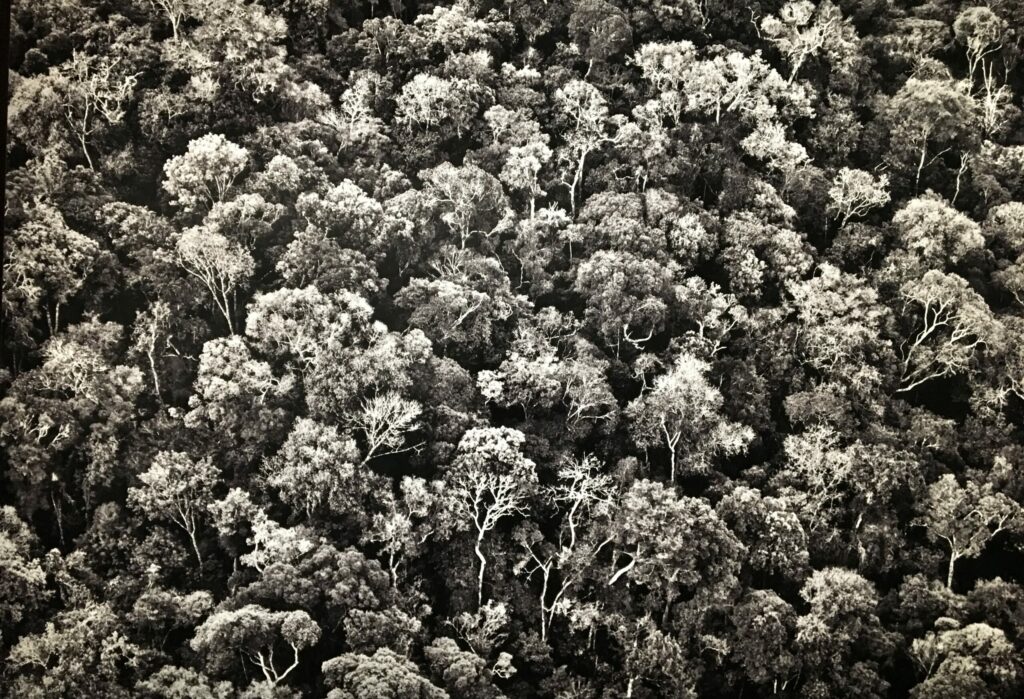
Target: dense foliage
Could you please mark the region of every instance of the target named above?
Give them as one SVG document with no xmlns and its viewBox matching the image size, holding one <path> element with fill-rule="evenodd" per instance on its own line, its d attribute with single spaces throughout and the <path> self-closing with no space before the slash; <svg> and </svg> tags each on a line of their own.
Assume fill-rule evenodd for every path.
<svg viewBox="0 0 1024 699">
<path fill-rule="evenodd" d="M 675 697 L 1019 697 L 1024 688 L 1024 269 L 1024 17 L 1016 0 L 743 0 L 17 0 L 12 11 L 0 421 L 3 472 L 0 511 L 0 685 L 8 697 L 425 699 Z"/>
</svg>

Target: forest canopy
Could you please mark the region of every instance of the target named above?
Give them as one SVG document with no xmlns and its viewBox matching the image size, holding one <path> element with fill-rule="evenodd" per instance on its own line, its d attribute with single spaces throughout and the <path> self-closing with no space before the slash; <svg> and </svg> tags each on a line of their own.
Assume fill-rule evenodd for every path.
<svg viewBox="0 0 1024 699">
<path fill-rule="evenodd" d="M 14 698 L 271 699 L 577 699 L 733 697 L 1011 699 L 1024 693 L 1024 21 L 1016 0 L 387 0 L 16 0 L 11 7 L 0 392 L 0 695 Z"/>
</svg>

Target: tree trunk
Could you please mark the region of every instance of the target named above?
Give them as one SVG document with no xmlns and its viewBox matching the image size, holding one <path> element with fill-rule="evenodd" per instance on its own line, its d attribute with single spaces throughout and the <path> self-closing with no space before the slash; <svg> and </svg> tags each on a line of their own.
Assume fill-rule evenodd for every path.
<svg viewBox="0 0 1024 699">
<path fill-rule="evenodd" d="M 196 536 L 196 531 L 194 527 L 187 529 L 192 545 L 194 551 L 196 556 L 200 571 L 202 571 L 203 563 L 200 551 L 198 547 Z"/>
<path fill-rule="evenodd" d="M 147 350 L 147 355 L 151 371 L 151 374 L 154 381 L 154 390 L 159 403 L 163 404 L 160 387 L 159 377 L 157 371 L 154 358 L 154 353 L 155 349 L 151 346 L 148 352 Z"/>
<path fill-rule="evenodd" d="M 545 603 L 547 593 L 548 583 L 550 572 L 550 568 L 544 568 L 544 573 L 542 589 L 539 598 L 539 602 L 541 621 L 541 638 L 542 642 L 546 642 L 547 638 L 548 620 L 548 615 Z"/>
<path fill-rule="evenodd" d="M 674 599 L 675 595 L 670 592 L 666 596 L 666 602 L 663 611 L 661 622 L 663 628 L 668 628 L 668 624 L 671 612 L 671 606 Z"/>
<path fill-rule="evenodd" d="M 392 550 L 389 554 L 389 569 L 393 587 L 397 590 L 398 575 L 397 571 L 399 565 L 396 561 L 395 554 Z"/>
<path fill-rule="evenodd" d="M 915 193 L 918 191 L 920 178 L 925 162 L 927 154 L 927 136 L 926 136 L 923 144 L 915 178 Z"/>
<path fill-rule="evenodd" d="M 84 135 L 79 135 L 80 144 L 88 164 L 90 170 L 95 170 L 95 168 L 88 149 L 86 139 Z"/>
<path fill-rule="evenodd" d="M 230 298 L 227 294 L 224 295 L 225 309 L 225 315 L 228 325 L 230 334 L 234 335 L 235 333 L 233 318 L 234 296 L 233 292 Z"/>
<path fill-rule="evenodd" d="M 950 558 L 948 569 L 946 585 L 947 585 L 947 589 L 952 590 L 952 586 L 954 577 L 955 569 L 955 565 L 958 558 L 957 552 L 952 552 Z"/>
<path fill-rule="evenodd" d="M 66 545 L 64 527 L 63 528 L 62 506 L 51 490 L 50 497 L 51 503 L 53 507 L 56 523 L 58 528 L 59 538 L 62 546 Z"/>
<path fill-rule="evenodd" d="M 621 577 L 634 568 L 638 557 L 640 554 L 640 546 L 638 545 L 635 553 L 631 554 L 631 561 L 625 566 L 616 571 L 608 581 L 607 585 L 611 586 Z M 614 564 L 614 552 L 613 554 L 613 566 Z"/>
<path fill-rule="evenodd" d="M 475 546 L 475 552 L 480 562 L 480 565 L 478 575 L 478 607 L 482 607 L 482 592 L 485 570 L 487 561 L 481 550 L 481 545 L 483 537 L 483 532 L 481 531 L 478 536 Z"/>
<path fill-rule="evenodd" d="M 674 434 L 670 432 L 663 416 L 661 423 L 662 432 L 664 436 L 666 445 L 669 450 L 670 456 L 670 483 L 674 485 L 675 481 L 676 463 L 677 457 L 676 448 L 681 438 L 681 434 L 677 432 Z"/>
<path fill-rule="evenodd" d="M 787 82 L 788 85 L 792 85 L 796 78 L 797 74 L 802 66 L 802 64 L 804 61 L 804 55 L 801 55 L 800 58 L 795 61 L 791 71 L 791 73 Z"/>
<path fill-rule="evenodd" d="M 57 334 L 59 328 L 60 316 L 60 310 L 61 304 L 57 301 L 54 306 L 52 314 L 47 307 L 46 318 L 49 334 L 51 337 Z"/>
<path fill-rule="evenodd" d="M 954 194 L 950 204 L 955 204 L 960 192 L 962 176 L 966 172 L 968 160 L 968 156 L 961 154 L 960 157 L 961 164 L 960 164 L 956 178 L 956 185 Z"/>
</svg>

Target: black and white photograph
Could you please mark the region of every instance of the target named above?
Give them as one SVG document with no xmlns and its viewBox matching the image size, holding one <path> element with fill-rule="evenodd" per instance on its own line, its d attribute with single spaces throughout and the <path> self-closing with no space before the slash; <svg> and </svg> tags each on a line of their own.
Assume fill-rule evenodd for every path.
<svg viewBox="0 0 1024 699">
<path fill-rule="evenodd" d="M 0 30 L 4 53 L 0 342 L 0 699 L 1017 699 L 1024 696 L 1024 0 L 3 0 Z"/>
</svg>

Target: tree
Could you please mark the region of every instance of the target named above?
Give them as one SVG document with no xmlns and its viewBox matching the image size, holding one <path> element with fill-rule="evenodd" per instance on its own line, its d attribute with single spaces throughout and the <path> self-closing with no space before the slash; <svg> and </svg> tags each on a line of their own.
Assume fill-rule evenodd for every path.
<svg viewBox="0 0 1024 699">
<path fill-rule="evenodd" d="M 217 527 L 223 533 L 247 525 L 251 533 L 245 541 L 253 549 L 238 558 L 239 562 L 254 569 L 265 576 L 268 571 L 278 566 L 289 566 L 293 568 L 298 561 L 317 548 L 312 538 L 312 532 L 309 527 L 302 525 L 289 527 L 283 526 L 253 504 L 253 511 L 246 521 L 228 522 L 229 518 L 236 514 L 232 509 L 235 494 L 232 490 L 225 500 L 214 503 L 211 509 L 217 520 Z"/>
<path fill-rule="evenodd" d="M 351 418 L 351 422 L 357 431 L 362 433 L 366 441 L 365 454 L 362 463 L 365 464 L 373 458 L 389 454 L 399 453 L 408 450 L 402 448 L 408 433 L 418 428 L 418 419 L 422 412 L 421 406 L 416 401 L 408 400 L 393 391 L 364 400 L 360 411 Z"/>
<path fill-rule="evenodd" d="M 46 205 L 30 212 L 26 221 L 10 233 L 8 252 L 5 259 L 3 281 L 3 311 L 9 322 L 21 320 L 30 322 L 42 315 L 52 337 L 60 328 L 61 310 L 85 288 L 101 254 L 101 248 L 94 240 L 71 229 L 60 212 Z"/>
<path fill-rule="evenodd" d="M 1004 580 L 1000 577 L 990 580 L 979 580 L 967 595 L 967 603 L 969 618 L 984 618 L 999 628 L 1004 629 L 1010 639 L 1020 639 L 1022 627 L 1019 611 L 1022 589 L 1019 584 Z"/>
<path fill-rule="evenodd" d="M 233 695 L 234 689 L 229 681 L 214 682 L 201 673 L 187 668 L 170 665 L 165 665 L 150 676 L 136 684 L 135 690 L 145 699 L 228 699 Z"/>
<path fill-rule="evenodd" d="M 436 639 L 423 649 L 426 661 L 434 676 L 442 682 L 452 699 L 500 699 L 502 693 L 493 685 L 494 673 L 487 666 L 487 661 L 475 653 L 461 650 L 454 639 L 442 637 Z"/>
<path fill-rule="evenodd" d="M 505 342 L 503 331 L 517 314 L 530 306 L 524 297 L 513 294 L 510 282 L 498 260 L 480 255 L 468 250 L 458 250 L 446 247 L 436 263 L 437 277 L 432 279 L 415 277 L 394 297 L 398 305 L 410 310 L 409 326 L 422 330 L 442 352 L 453 351 L 461 359 L 487 357 L 500 351 Z"/>
<path fill-rule="evenodd" d="M 886 205 L 891 199 L 887 190 L 889 182 L 888 176 L 884 174 L 877 178 L 865 171 L 843 167 L 839 170 L 828 193 L 831 201 L 830 209 L 840 219 L 840 227 L 844 227 L 851 218 L 863 216 L 871 209 Z"/>
<path fill-rule="evenodd" d="M 813 258 L 805 237 L 794 230 L 785 222 L 788 216 L 782 213 L 780 225 L 770 222 L 773 215 L 767 212 L 756 214 L 749 210 L 732 214 L 726 219 L 721 251 L 719 257 L 729 274 L 730 291 L 741 297 L 759 298 L 772 288 L 764 282 L 776 282 L 780 288 L 788 281 L 805 278 L 813 266 Z M 764 191 L 769 196 L 778 196 L 772 187 Z"/>
<path fill-rule="evenodd" d="M 712 58 L 695 61 L 687 66 L 680 81 L 686 94 L 688 110 L 714 116 L 716 125 L 720 123 L 723 113 L 734 113 L 745 121 L 763 122 L 780 114 L 780 106 L 782 115 L 809 115 L 811 111 L 809 100 L 803 87 L 796 84 L 789 84 L 762 58 L 759 51 L 749 57 L 737 51 L 726 51 L 722 46 L 716 51 Z"/>
<path fill-rule="evenodd" d="M 924 510 L 917 522 L 927 528 L 928 537 L 934 541 L 943 541 L 948 546 L 950 555 L 946 581 L 947 588 L 952 589 L 956 563 L 959 559 L 977 557 L 994 537 L 1003 531 L 1019 532 L 1024 525 L 1024 517 L 1020 505 L 1002 493 L 995 491 L 989 483 L 980 485 L 970 480 L 962 487 L 953 474 L 946 474 L 929 486 L 927 500 L 922 503 Z"/>
<path fill-rule="evenodd" d="M 388 141 L 386 124 L 374 113 L 374 105 L 376 82 L 371 75 L 362 75 L 353 81 L 350 87 L 343 92 L 337 107 L 327 110 L 317 120 L 333 130 L 339 143 L 339 153 L 356 152 L 361 148 L 382 147 Z"/>
<path fill-rule="evenodd" d="M 606 582 L 611 587 L 624 577 L 646 587 L 663 610 L 662 625 L 666 625 L 671 615 L 672 603 L 678 598 L 684 598 L 698 618 L 708 612 L 713 604 L 725 600 L 739 582 L 736 577 L 745 549 L 704 499 L 677 495 L 674 487 L 639 479 L 623 494 L 610 526 L 610 534 L 614 537 L 613 572 Z"/>
<path fill-rule="evenodd" d="M 985 242 L 979 225 L 938 197 L 930 194 L 912 199 L 893 215 L 892 223 L 897 232 L 900 244 L 926 269 L 943 269 L 954 265 L 970 252 L 984 247 Z"/>
<path fill-rule="evenodd" d="M 421 675 L 416 665 L 409 660 L 386 648 L 379 648 L 371 655 L 347 653 L 325 662 L 322 667 L 326 685 L 332 689 L 328 694 L 329 699 L 357 699 L 361 697 L 378 697 L 382 699 L 447 699 L 449 695 Z"/>
<path fill-rule="evenodd" d="M 953 24 L 954 35 L 959 42 L 965 45 L 968 63 L 968 76 L 973 81 L 978 67 L 985 57 L 999 51 L 1007 24 L 991 9 L 984 6 L 976 6 L 965 9 L 958 14 Z"/>
<path fill-rule="evenodd" d="M 764 162 L 772 170 L 778 171 L 782 176 L 782 189 L 785 190 L 796 174 L 810 163 L 810 157 L 803 146 L 787 139 L 785 127 L 775 120 L 759 122 L 750 134 L 739 143 L 748 155 Z"/>
<path fill-rule="evenodd" d="M 841 271 L 830 264 L 822 263 L 813 279 L 787 282 L 786 286 L 803 326 L 799 342 L 802 354 L 813 368 L 827 376 L 835 377 L 869 394 L 881 381 L 886 367 L 878 358 L 895 359 L 888 345 L 886 335 L 892 324 L 892 314 L 880 303 L 877 291 L 864 279 Z"/>
<path fill-rule="evenodd" d="M 407 657 L 411 652 L 414 641 L 423 636 L 423 626 L 420 620 L 394 607 L 389 607 L 380 611 L 359 609 L 351 609 L 345 618 L 346 641 L 354 653 L 368 654 L 378 649 L 387 649 Z"/>
<path fill-rule="evenodd" d="M 919 328 L 901 347 L 903 359 L 900 392 L 908 391 L 932 379 L 969 370 L 980 348 L 995 339 L 1001 329 L 982 297 L 970 288 L 967 282 L 959 276 L 930 270 L 921 279 L 909 281 L 901 287 L 900 293 L 905 302 L 905 310 L 914 309 L 919 317 L 914 327 Z"/>
<path fill-rule="evenodd" d="M 151 586 L 137 598 L 129 615 L 129 620 L 138 630 L 150 633 L 168 635 L 174 630 L 183 629 L 190 629 L 202 620 L 213 608 L 213 599 L 211 594 L 205 590 L 184 594 L 174 590 Z"/>
<path fill-rule="evenodd" d="M 632 46 L 632 31 L 626 15 L 618 8 L 604 0 L 584 0 L 576 4 L 569 19 L 568 29 L 573 41 L 588 62 L 588 77 L 591 71 L 595 60 L 604 61 Z"/>
<path fill-rule="evenodd" d="M 536 464 L 522 454 L 521 447 L 525 439 L 523 433 L 513 429 L 488 427 L 469 429 L 460 440 L 455 459 L 445 473 L 447 489 L 444 495 L 447 506 L 462 526 L 470 526 L 476 533 L 474 550 L 479 561 L 477 588 L 478 606 L 484 605 L 483 586 L 487 560 L 482 547 L 486 536 L 506 517 L 525 514 L 537 485 Z"/>
<path fill-rule="evenodd" d="M 218 202 L 225 201 L 231 191 L 235 181 L 248 165 L 249 157 L 247 150 L 233 143 L 220 134 L 208 134 L 190 142 L 185 153 L 172 158 L 165 163 L 163 189 L 173 198 L 172 203 L 181 208 L 186 215 L 202 213 Z"/>
<path fill-rule="evenodd" d="M 381 279 L 373 262 L 365 253 L 340 246 L 337 241 L 328 237 L 325 232 L 308 227 L 296 234 L 277 263 L 276 268 L 286 285 L 292 288 L 302 288 L 311 285 L 326 294 L 344 290 L 371 299 L 376 299 L 384 289 L 387 281 Z"/>
<path fill-rule="evenodd" d="M 653 685 L 658 688 L 659 695 L 676 699 L 692 699 L 697 695 L 694 691 L 695 679 L 695 670 L 679 640 L 674 636 L 659 629 L 648 614 L 635 620 L 616 615 L 612 620 L 610 632 L 620 647 L 620 664 L 625 669 L 626 681 L 624 696 L 631 699 L 637 688 Z"/>
<path fill-rule="evenodd" d="M 725 341 L 733 331 L 742 327 L 748 319 L 747 313 L 734 294 L 724 293 L 720 286 L 713 282 L 709 284 L 701 277 L 691 276 L 675 286 L 674 291 L 675 311 L 696 327 L 696 331 L 687 331 L 688 336 L 696 336 L 699 345 L 708 346 L 708 356 L 713 357 L 725 349 Z"/>
<path fill-rule="evenodd" d="M 196 462 L 187 453 L 163 451 L 157 454 L 148 470 L 138 476 L 143 486 L 129 489 L 128 501 L 130 505 L 136 507 L 154 519 L 167 519 L 183 529 L 189 535 L 198 563 L 202 568 L 202 558 L 196 536 L 199 524 L 213 500 L 213 491 L 220 481 L 219 470 L 208 457 Z"/>
<path fill-rule="evenodd" d="M 63 541 L 65 514 L 67 506 L 96 504 L 96 490 L 109 484 L 123 467 L 118 456 L 120 442 L 132 433 L 139 418 L 138 400 L 145 386 L 139 369 L 117 364 L 124 330 L 117 323 L 101 323 L 95 318 L 76 324 L 46 342 L 41 349 L 38 366 L 17 376 L 0 400 L 0 435 L 6 455 L 5 475 L 22 512 L 35 514 L 39 510 L 48 510 L 47 526 L 56 525 L 58 537 Z"/>
<path fill-rule="evenodd" d="M 460 241 L 460 247 L 464 249 L 471 236 L 478 235 L 487 238 L 493 234 L 496 226 L 508 215 L 508 203 L 500 183 L 496 178 L 473 164 L 456 167 L 446 162 L 434 168 L 420 172 L 420 177 L 425 183 L 426 192 L 443 212 L 440 217 Z"/>
<path fill-rule="evenodd" d="M 137 76 L 126 74 L 120 65 L 120 59 L 82 54 L 75 51 L 70 62 L 65 64 L 66 74 L 62 76 L 65 86 L 61 100 L 65 119 L 79 143 L 90 169 L 94 169 L 93 161 L 87 144 L 99 127 L 98 120 L 102 119 L 109 125 L 119 124 L 124 118 L 137 81 Z"/>
<path fill-rule="evenodd" d="M 206 342 L 199 357 L 198 370 L 184 423 L 187 427 L 207 430 L 210 437 L 220 443 L 222 458 L 235 462 L 239 460 L 245 461 L 260 453 L 267 443 L 283 437 L 287 426 L 288 406 L 295 387 L 295 377 L 290 374 L 277 376 L 268 363 L 254 359 L 241 336 L 231 336 Z"/>
<path fill-rule="evenodd" d="M 979 113 L 978 117 L 983 134 L 986 138 L 993 138 L 1003 133 L 1016 114 L 1012 101 L 1012 95 L 1006 84 L 998 84 L 992 62 L 986 65 L 982 64 L 982 76 L 981 89 L 973 97 Z M 971 159 L 967 156 L 961 156 L 961 167 L 957 177 L 965 170 Z"/>
<path fill-rule="evenodd" d="M 756 684 L 765 685 L 771 683 L 773 692 L 786 689 L 800 667 L 800 657 L 792 652 L 792 640 L 795 635 L 797 615 L 791 606 L 771 590 L 750 590 L 736 606 L 731 615 L 731 621 L 737 630 L 734 651 L 746 677 Z"/>
<path fill-rule="evenodd" d="M 642 72 L 643 76 L 659 94 L 660 106 L 667 110 L 675 121 L 679 121 L 686 101 L 686 96 L 683 90 L 697 56 L 694 44 L 689 41 L 677 41 L 668 43 L 647 43 L 640 47 L 633 59 Z"/>
<path fill-rule="evenodd" d="M 980 696 L 994 696 L 1005 695 L 1019 686 L 1021 671 L 1020 661 L 1013 646 L 1002 630 L 983 623 L 973 623 L 961 628 L 953 621 L 954 628 L 939 628 L 912 642 L 911 655 L 924 673 L 925 679 L 910 692 L 913 699 L 935 699 L 955 693 L 968 692 Z"/>
<path fill-rule="evenodd" d="M 344 629 L 350 647 L 356 649 L 374 637 L 374 633 L 367 633 L 364 623 L 376 621 L 382 625 L 375 630 L 377 639 L 390 637 L 400 643 L 403 632 L 386 626 L 402 618 L 391 619 L 384 613 L 395 601 L 388 586 L 388 576 L 378 563 L 353 548 L 341 550 L 328 543 L 315 543 L 308 538 L 313 531 L 307 527 L 290 528 L 267 526 L 273 521 L 265 518 L 256 522 L 259 536 L 251 538 L 257 549 L 239 559 L 241 563 L 252 566 L 258 574 L 252 582 L 237 589 L 222 607 L 235 609 L 254 604 L 270 609 L 300 610 L 307 613 L 325 628 Z M 415 628 L 406 627 L 406 633 L 415 633 Z M 245 571 L 247 579 L 252 579 L 252 571 Z M 375 613 L 364 617 L 359 612 Z"/>
<path fill-rule="evenodd" d="M 890 101 L 886 117 L 890 125 L 894 142 L 918 157 L 914 182 L 916 191 L 924 168 L 952 147 L 952 143 L 968 134 L 972 120 L 973 106 L 968 96 L 953 81 L 945 80 L 910 78 Z M 947 147 L 928 158 L 930 144 Z"/>
<path fill-rule="evenodd" d="M 475 80 L 461 77 L 441 77 L 426 73 L 418 73 L 403 86 L 397 100 L 396 123 L 410 129 L 453 131 L 459 139 L 483 107 L 488 106 L 493 96 L 489 89 Z M 482 54 L 476 54 L 475 58 L 482 58 Z"/>
<path fill-rule="evenodd" d="M 498 405 L 509 407 L 516 405 L 521 406 L 526 416 L 535 411 L 548 411 L 558 404 L 562 390 L 563 365 L 552 342 L 535 328 L 521 326 L 517 328 L 508 356 L 496 371 L 484 370 L 478 374 L 477 383 L 483 396 L 488 400 Z"/>
<path fill-rule="evenodd" d="M 190 42 L 172 45 L 170 54 L 176 65 L 197 79 L 209 83 L 213 98 L 222 90 L 229 93 L 239 93 L 258 103 L 274 94 L 287 74 L 285 41 L 289 27 L 283 18 L 259 5 L 230 0 L 221 1 L 199 5 L 196 13 L 201 24 L 190 33 Z M 250 37 L 259 37 L 260 41 L 252 41 Z"/>
<path fill-rule="evenodd" d="M 139 354 L 145 356 L 153 383 L 153 392 L 158 402 L 162 403 L 160 374 L 157 367 L 158 357 L 163 355 L 161 349 L 169 348 L 172 343 L 170 324 L 171 308 L 169 304 L 163 301 L 156 301 L 136 318 L 133 334 L 133 350 Z"/>
<path fill-rule="evenodd" d="M 791 68 L 789 83 L 793 82 L 805 62 L 823 49 L 841 40 L 845 28 L 843 18 L 838 8 L 830 2 L 826 2 L 817 7 L 808 0 L 794 0 L 783 5 L 778 16 L 769 16 L 761 20 L 761 30 L 789 60 Z"/>
<path fill-rule="evenodd" d="M 586 302 L 585 316 L 588 323 L 604 341 L 615 348 L 618 356 L 623 339 L 636 349 L 642 349 L 642 345 L 663 329 L 668 312 L 667 301 L 671 287 L 671 275 L 669 270 L 655 261 L 642 259 L 626 252 L 600 250 L 578 266 L 574 289 Z"/>
<path fill-rule="evenodd" d="M 492 39 L 491 34 L 497 28 L 495 24 L 476 17 L 476 8 L 463 0 L 459 0 L 450 7 L 436 7 L 429 13 L 423 13 L 415 19 L 415 26 L 423 31 L 426 40 L 431 44 L 440 45 L 447 54 L 466 52 L 470 49 L 488 46 Z"/>
<path fill-rule="evenodd" d="M 982 227 L 982 233 L 992 246 L 997 257 L 1013 260 L 1024 254 L 1024 203 L 1018 202 L 1009 202 L 990 208 Z"/>
<path fill-rule="evenodd" d="M 796 514 L 786 500 L 769 496 L 765 497 L 758 490 L 744 486 L 738 486 L 715 505 L 716 513 L 747 549 L 747 563 L 754 571 L 769 575 L 780 574 L 794 580 L 805 574 L 809 563 L 807 535 Z"/>
<path fill-rule="evenodd" d="M 530 219 L 534 218 L 536 214 L 536 200 L 547 193 L 540 185 L 539 175 L 542 170 L 553 157 L 553 152 L 545 142 L 535 141 L 522 146 L 514 146 L 510 149 L 504 165 L 499 175 L 499 179 L 511 189 L 524 192 L 529 199 L 530 205 Z"/>
<path fill-rule="evenodd" d="M 474 613 L 464 612 L 458 615 L 450 622 L 457 634 L 466 644 L 471 652 L 485 659 L 489 658 L 495 649 L 505 641 L 508 635 L 505 630 L 509 621 L 509 614 L 507 604 L 490 600 Z"/>
<path fill-rule="evenodd" d="M 189 17 L 194 16 L 197 12 L 197 8 L 193 7 L 193 0 L 147 0 L 147 4 L 157 11 L 163 13 L 171 27 L 172 31 L 172 40 L 177 43 L 180 39 L 180 30 L 181 26 Z"/>
<path fill-rule="evenodd" d="M 741 452 L 753 438 L 753 432 L 749 428 L 727 420 L 721 413 L 723 399 L 721 393 L 709 383 L 706 376 L 711 367 L 691 354 L 679 354 L 669 371 L 655 379 L 652 389 L 630 403 L 625 410 L 634 440 L 640 447 L 663 446 L 669 451 L 670 465 L 670 484 L 675 481 L 677 460 L 682 459 L 687 472 L 703 472 L 710 468 L 713 459 L 720 455 L 730 455 Z"/>
<path fill-rule="evenodd" d="M 324 232 L 343 247 L 362 251 L 374 257 L 384 253 L 385 241 L 382 235 L 384 212 L 382 205 L 369 196 L 357 185 L 349 180 L 345 180 L 321 194 L 317 192 L 302 193 L 298 197 L 295 207 L 297 212 L 311 228 Z"/>
<path fill-rule="evenodd" d="M 293 425 L 287 438 L 278 453 L 265 461 L 263 470 L 268 484 L 277 490 L 282 500 L 311 520 L 325 511 L 338 515 L 349 515 L 357 519 L 366 517 L 366 501 L 375 488 L 380 488 L 383 484 L 379 477 L 361 468 L 359 452 L 355 439 L 348 433 L 307 418 L 299 418 Z"/>
<path fill-rule="evenodd" d="M 553 204 L 539 210 L 533 219 L 520 220 L 517 225 L 515 239 L 510 242 L 509 250 L 514 256 L 519 268 L 519 288 L 526 284 L 530 296 L 535 298 L 540 294 L 553 289 L 554 280 L 551 271 L 553 263 L 562 257 L 560 249 L 555 249 L 550 245 L 560 237 L 560 232 L 570 223 L 568 214 Z"/>
<path fill-rule="evenodd" d="M 303 378 L 306 402 L 311 417 L 327 421 L 342 422 L 357 410 L 362 399 L 371 395 L 392 391 L 404 394 L 414 385 L 415 372 L 430 362 L 433 347 L 425 334 L 416 328 L 401 333 L 390 331 L 380 322 L 361 323 L 357 313 L 359 308 L 370 308 L 361 304 L 348 308 L 352 315 L 351 332 L 328 336 L 321 347 L 316 360 Z"/>
<path fill-rule="evenodd" d="M 436 126 L 447 117 L 452 107 L 449 103 L 452 91 L 450 82 L 443 78 L 423 73 L 414 76 L 402 89 L 397 120 L 398 122 L 424 127 Z"/>
<path fill-rule="evenodd" d="M 884 696 L 888 685 L 878 674 L 880 659 L 884 659 L 892 646 L 892 639 L 883 629 L 877 615 L 879 596 L 874 586 L 856 572 L 841 568 L 829 567 L 813 573 L 799 592 L 810 610 L 797 619 L 797 646 L 803 661 L 805 681 L 804 692 L 825 696 Z"/>
<path fill-rule="evenodd" d="M 374 514 L 372 526 L 363 533 L 363 540 L 381 544 L 382 554 L 386 554 L 393 587 L 397 587 L 399 579 L 399 568 L 406 559 L 418 556 L 426 549 L 429 540 L 452 529 L 455 524 L 445 510 L 444 483 L 407 476 L 402 478 L 400 485 L 400 496 L 390 499 L 388 510 Z"/>
<path fill-rule="evenodd" d="M 141 290 L 148 298 L 161 299 L 169 303 L 192 300 L 174 259 L 174 246 L 180 234 L 167 219 L 145 207 L 117 202 L 104 205 L 97 214 L 97 225 L 109 238 L 122 263 L 121 273 L 125 284 L 132 288 Z"/>
<path fill-rule="evenodd" d="M 34 698 L 52 697 L 99 696 L 123 698 L 131 695 L 118 683 L 122 673 L 133 674 L 131 669 L 144 650 L 130 641 L 117 615 L 109 604 L 89 601 L 80 607 L 58 613 L 40 632 L 23 636 L 13 645 L 7 658 L 7 666 L 11 676 L 9 689 L 18 696 Z"/>
<path fill-rule="evenodd" d="M 220 234 L 201 227 L 193 227 L 183 233 L 177 243 L 177 263 L 190 275 L 200 281 L 210 293 L 216 306 L 226 320 L 230 334 L 236 333 L 234 320 L 237 291 L 247 283 L 255 271 L 255 262 L 249 253 Z"/>
<path fill-rule="evenodd" d="M 276 685 L 286 678 L 299 665 L 299 651 L 313 646 L 320 640 L 321 628 L 305 611 L 274 612 L 257 605 L 247 605 L 239 609 L 218 611 L 209 616 L 197 629 L 190 644 L 193 650 L 210 657 L 217 667 L 229 666 L 237 656 L 246 659 L 259 668 L 269 684 Z M 281 670 L 274 660 L 274 648 L 282 643 L 291 649 L 292 663 Z"/>
<path fill-rule="evenodd" d="M 1020 398 L 1024 397 L 1024 346 L 1021 345 L 1020 340 L 1024 331 L 1024 323 L 1018 318 L 1006 318 L 1005 324 L 1006 330 L 1006 349 L 1000 353 L 1000 361 L 999 365 L 1000 383 L 1004 390 L 1014 394 Z"/>
<path fill-rule="evenodd" d="M 566 364 L 562 402 L 567 411 L 566 418 L 567 423 L 572 429 L 586 423 L 595 424 L 601 421 L 614 422 L 619 411 L 618 404 L 606 377 L 609 363 L 598 354 L 598 350 L 592 344 L 581 341 L 577 343 L 576 356 Z"/>
<path fill-rule="evenodd" d="M 302 368 L 309 370 L 320 356 L 328 339 L 352 343 L 365 333 L 371 323 L 372 309 L 362 296 L 346 291 L 324 293 L 313 285 L 299 289 L 287 288 L 256 295 L 250 305 L 246 321 L 246 333 L 258 350 L 270 356 L 297 361 Z"/>
<path fill-rule="evenodd" d="M 555 616 L 567 614 L 572 604 L 569 598 L 570 591 L 597 561 L 598 554 L 614 539 L 606 534 L 617 495 L 611 477 L 601 472 L 601 463 L 592 455 L 588 454 L 579 459 L 567 459 L 557 472 L 558 483 L 546 490 L 547 497 L 562 516 L 556 544 L 549 543 L 533 522 L 524 523 L 513 535 L 523 552 L 516 568 L 530 578 L 536 575 L 542 580 L 538 599 L 540 615 L 540 639 L 546 642 Z"/>
<path fill-rule="evenodd" d="M 810 531 L 814 531 L 823 525 L 831 511 L 837 507 L 844 494 L 844 486 L 852 476 L 853 466 L 850 452 L 840 448 L 840 438 L 833 427 L 818 425 L 800 434 L 785 437 L 784 447 L 787 458 L 786 475 L 796 481 L 797 487 L 794 499 L 800 508 Z"/>
<path fill-rule="evenodd" d="M 949 25 L 947 21 L 936 19 L 913 17 L 906 17 L 896 21 L 895 31 L 885 38 L 888 50 L 896 56 L 906 61 L 911 62 L 929 58 L 948 45 Z"/>
<path fill-rule="evenodd" d="M 483 115 L 492 139 L 492 147 L 505 154 L 510 148 L 526 146 L 530 144 L 549 144 L 550 136 L 543 132 L 541 125 L 534 119 L 531 111 L 523 106 L 514 110 L 499 104 L 488 109 Z"/>
<path fill-rule="evenodd" d="M 557 109 L 567 123 L 568 131 L 564 137 L 565 143 L 559 156 L 566 169 L 561 182 L 569 189 L 571 215 L 575 219 L 577 207 L 577 191 L 582 197 L 582 186 L 586 159 L 603 145 L 614 140 L 607 130 L 611 122 L 606 101 L 597 88 L 581 80 L 572 80 L 555 92 L 554 101 Z"/>
<path fill-rule="evenodd" d="M 0 632 L 3 638 L 16 638 L 15 631 L 26 615 L 35 612 L 46 602 L 50 592 L 46 589 L 46 574 L 34 554 L 40 543 L 30 528 L 18 516 L 14 508 L 10 506 L 2 506 L 0 510 Z"/>
<path fill-rule="evenodd" d="M 666 260 L 667 237 L 662 229 L 654 226 L 654 201 L 645 201 L 645 198 L 635 193 L 599 192 L 588 198 L 581 210 L 576 221 L 569 226 L 565 233 L 573 255 L 593 253 L 602 250 L 610 250 L 627 252 L 640 258 L 650 258 L 660 262 Z"/>
</svg>

